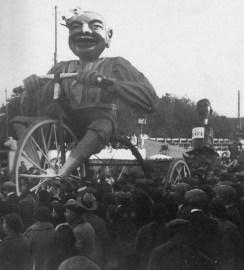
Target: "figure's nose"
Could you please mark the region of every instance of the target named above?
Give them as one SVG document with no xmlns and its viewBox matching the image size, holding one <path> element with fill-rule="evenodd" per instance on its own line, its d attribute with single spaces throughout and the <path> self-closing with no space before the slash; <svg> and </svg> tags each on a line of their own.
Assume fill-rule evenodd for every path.
<svg viewBox="0 0 244 270">
<path fill-rule="evenodd" d="M 87 23 L 83 23 L 82 28 L 82 32 L 85 33 L 91 33 L 91 30 L 88 24 Z"/>
</svg>

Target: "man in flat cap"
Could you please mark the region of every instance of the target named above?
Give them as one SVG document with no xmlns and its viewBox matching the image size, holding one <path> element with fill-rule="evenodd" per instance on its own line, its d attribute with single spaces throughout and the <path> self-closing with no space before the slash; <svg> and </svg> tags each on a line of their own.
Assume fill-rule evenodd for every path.
<svg viewBox="0 0 244 270">
<path fill-rule="evenodd" d="M 219 228 L 217 222 L 213 219 L 208 216 L 208 197 L 206 193 L 201 189 L 197 189 L 188 190 L 185 194 L 185 200 L 187 205 L 189 209 L 189 214 L 186 219 L 191 222 L 190 233 L 192 244 L 194 249 L 200 252 L 209 258 L 212 262 L 218 268 L 221 256 L 221 241 Z"/>
<path fill-rule="evenodd" d="M 65 204 L 65 217 L 68 223 L 72 228 L 75 236 L 77 250 L 78 248 L 79 255 L 86 256 L 93 259 L 94 254 L 95 242 L 95 233 L 94 229 L 91 224 L 85 221 L 82 216 L 82 207 L 80 203 L 79 203 L 74 199 L 69 199 Z"/>
<path fill-rule="evenodd" d="M 182 219 L 172 219 L 167 225 L 171 235 L 169 241 L 155 248 L 152 253 L 148 265 L 147 270 L 158 270 L 162 269 L 181 270 L 187 269 L 188 270 L 213 270 L 215 269 L 213 265 L 209 259 L 205 256 L 192 247 L 192 246 L 189 234 L 191 225 L 189 221 Z"/>
</svg>

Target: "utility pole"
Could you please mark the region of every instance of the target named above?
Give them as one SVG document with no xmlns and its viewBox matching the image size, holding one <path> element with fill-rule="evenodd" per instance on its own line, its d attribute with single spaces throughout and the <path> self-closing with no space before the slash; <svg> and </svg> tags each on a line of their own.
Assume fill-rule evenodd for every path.
<svg viewBox="0 0 244 270">
<path fill-rule="evenodd" d="M 9 119 L 8 114 L 9 114 L 8 111 L 8 99 L 7 88 L 5 88 L 5 95 L 6 109 L 6 138 L 4 139 L 7 139 L 9 134 L 8 125 L 9 125 L 9 121 L 8 117 Z"/>
<path fill-rule="evenodd" d="M 242 126 L 241 128 L 241 124 L 240 109 L 240 90 L 238 90 L 238 116 L 237 114 L 238 122 L 238 129 L 241 130 Z"/>
<path fill-rule="evenodd" d="M 57 63 L 57 5 L 55 5 L 55 44 L 54 59 L 54 65 L 58 64 Z"/>
</svg>

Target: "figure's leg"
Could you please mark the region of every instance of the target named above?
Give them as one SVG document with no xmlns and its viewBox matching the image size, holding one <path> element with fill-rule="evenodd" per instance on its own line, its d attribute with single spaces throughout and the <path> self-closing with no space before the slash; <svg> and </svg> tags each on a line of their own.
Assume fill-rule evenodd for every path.
<svg viewBox="0 0 244 270">
<path fill-rule="evenodd" d="M 61 168 L 59 172 L 59 176 L 67 176 L 71 174 L 71 172 L 81 164 L 94 153 L 101 147 L 102 143 L 99 137 L 94 131 L 90 130 L 88 130 L 84 137 L 82 139 L 72 151 L 65 163 Z"/>
<path fill-rule="evenodd" d="M 99 151 L 109 140 L 112 134 L 113 129 L 113 125 L 111 120 L 107 119 L 100 119 L 93 122 L 88 128 L 87 132 L 81 140 L 77 145 L 72 151 L 65 163 L 62 167 L 59 172 L 59 176 L 67 176 L 71 174 L 71 172 L 79 166 L 93 154 Z"/>
</svg>

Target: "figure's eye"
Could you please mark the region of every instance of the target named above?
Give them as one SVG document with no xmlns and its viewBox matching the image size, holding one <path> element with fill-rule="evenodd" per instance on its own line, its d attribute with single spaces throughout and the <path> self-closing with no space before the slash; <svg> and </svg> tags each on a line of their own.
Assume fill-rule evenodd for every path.
<svg viewBox="0 0 244 270">
<path fill-rule="evenodd" d="M 90 23 L 90 28 L 95 31 L 97 30 L 101 30 L 105 28 L 104 27 L 101 23 L 92 23 L 91 25 Z"/>
<path fill-rule="evenodd" d="M 71 30 L 75 30 L 80 28 L 81 26 L 81 24 L 77 23 L 71 23 L 69 26 L 70 31 Z"/>
</svg>

